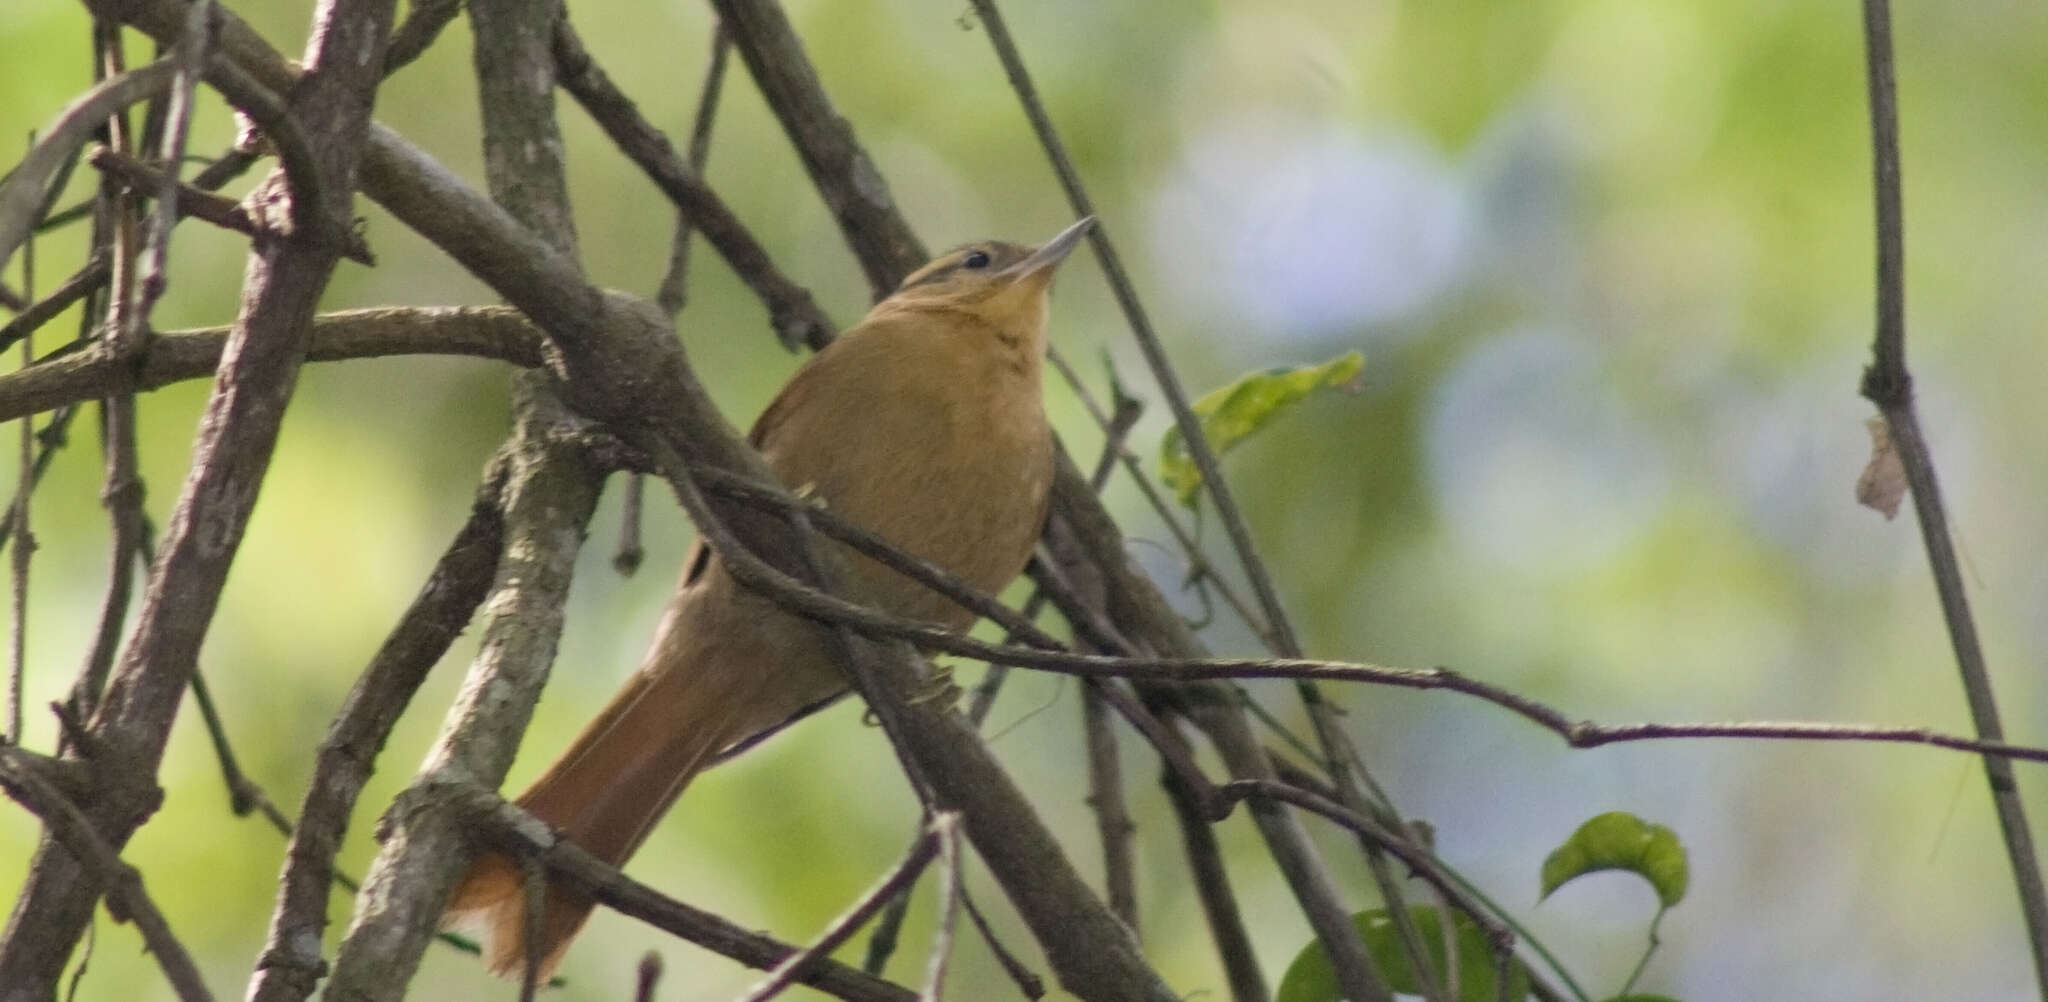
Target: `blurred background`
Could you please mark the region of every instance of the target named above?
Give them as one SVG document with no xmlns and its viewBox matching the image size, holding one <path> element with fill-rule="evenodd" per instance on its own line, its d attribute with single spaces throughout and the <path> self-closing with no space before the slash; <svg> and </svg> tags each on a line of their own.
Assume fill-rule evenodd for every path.
<svg viewBox="0 0 2048 1002">
<path fill-rule="evenodd" d="M 1873 240 L 1860 30 L 1854 5 L 1593 0 L 1497 3 L 1366 0 L 1162 4 L 1061 0 L 1008 6 L 1012 28 L 1188 384 L 1204 390 L 1252 368 L 1366 352 L 1362 392 L 1321 396 L 1229 457 L 1226 466 L 1313 656 L 1460 669 L 1595 720 L 1817 719 L 1969 728 L 1911 511 L 1890 523 L 1851 499 L 1869 445 L 1856 384 L 1869 350 Z M 1619 808 L 1672 826 L 1691 851 L 1693 882 L 1639 988 L 1686 998 L 2011 999 L 2033 990 L 2015 897 L 1979 767 L 1967 756 L 1909 747 L 1687 741 L 1570 751 L 1553 735 L 1465 698 L 1352 687 L 1338 692 L 1349 729 L 1402 811 L 1435 824 L 1442 856 L 1525 920 L 1596 996 L 1615 992 L 1638 956 L 1654 897 L 1630 876 L 1596 875 L 1537 904 L 1540 861 L 1587 816 Z M 1898 10 L 1912 365 L 2010 734 L 2048 743 L 2040 667 L 2048 647 L 2045 457 L 2048 292 L 2048 7 L 1986 3 Z M 202 660 L 244 766 L 282 807 L 295 810 L 329 716 L 462 519 L 482 463 L 507 429 L 506 370 L 481 361 L 408 358 L 309 366 Z M 789 3 L 822 77 L 927 242 L 1042 238 L 1072 219 L 965 0 Z M 915 807 L 880 734 L 845 704 L 699 781 L 630 867 L 635 876 L 747 926 L 806 941 L 896 858 L 915 830 Z M 162 771 L 167 803 L 126 852 L 223 998 L 238 995 L 261 943 L 285 843 L 261 821 L 235 819 L 190 701 Z M 614 488 L 585 547 L 555 675 L 509 784 L 527 781 L 637 663 L 691 531 L 660 491 L 650 491 L 648 564 L 632 579 L 609 569 L 619 522 Z M 743 219 L 843 325 L 865 310 L 865 284 L 784 138 L 735 58 L 707 174 Z M 27 743 L 53 746 L 47 712 L 80 665 L 104 584 L 107 536 L 91 416 L 36 496 Z M 601 283 L 651 294 L 663 271 L 674 214 L 567 99 L 562 108 L 585 266 Z M 673 137 L 685 136 L 710 42 L 705 6 L 580 1 L 571 12 L 596 57 Z M 995 745 L 1090 875 L 1099 871 L 1072 683 L 1015 677 L 992 716 Z M 1149 751 L 1128 739 L 1146 946 L 1176 989 L 1195 999 L 1225 995 Z M 762 309 L 700 244 L 679 336 L 734 422 L 748 422 L 799 361 L 773 345 Z M 0 4 L 0 136 L 25 137 L 90 83 L 86 18 L 75 3 Z M 727 999 L 757 977 L 723 959 L 602 913 L 568 956 L 562 1000 L 629 998 L 634 960 L 652 947 L 669 961 L 660 999 Z M 468 36 L 462 21 L 382 90 L 378 115 L 482 186 Z M 1168 420 L 1091 259 L 1068 268 L 1056 299 L 1056 341 L 1100 395 L 1109 363 L 1150 406 L 1132 442 L 1150 457 Z M 490 292 L 362 200 L 379 267 L 341 266 L 325 306 L 489 303 Z M 242 241 L 190 223 L 179 229 L 160 328 L 226 323 L 238 295 Z M 438 668 L 381 759 L 342 858 L 351 873 L 368 865 L 373 819 L 420 762 L 474 643 Z M 1242 812 L 1219 828 L 1271 982 L 1308 932 Z M 152 393 L 140 411 L 150 511 L 164 520 L 184 475 L 204 383 Z M 135 932 L 102 916 L 80 999 L 168 998 Z M 1140 559 L 1171 587 L 1185 571 L 1132 487 L 1110 489 Z M 433 949 L 417 997 L 515 997 L 466 957 Z M 310 2 L 246 0 L 231 5 L 288 53 L 302 47 Z M 38 826 L 0 804 L 0 900 L 19 888 Z M 1010 997 L 984 945 L 962 937 L 952 996 Z M 1066 386 L 1051 384 L 1048 404 L 1076 455 L 1094 456 L 1101 438 Z M 891 975 L 920 979 L 934 893 L 924 887 Z M 85 237 L 74 229 L 38 243 L 42 290 L 76 267 Z M 1356 908 L 1374 900 L 1347 838 L 1318 826 Z M 971 884 L 1011 944 L 1044 969 L 977 862 Z M 209 100 L 191 148 L 211 155 L 231 140 L 227 115 Z M 1286 683 L 1251 687 L 1284 721 L 1301 722 Z M 1206 635 L 1225 654 L 1257 646 L 1222 616 Z M 2048 777 L 2020 769 L 2038 826 Z M 77 329 L 67 316 L 37 340 L 44 352 Z"/>
</svg>

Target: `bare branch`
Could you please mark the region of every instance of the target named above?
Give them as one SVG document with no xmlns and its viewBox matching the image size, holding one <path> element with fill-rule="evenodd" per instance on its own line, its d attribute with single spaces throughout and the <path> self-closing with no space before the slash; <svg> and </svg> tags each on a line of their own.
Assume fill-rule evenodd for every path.
<svg viewBox="0 0 2048 1002">
<path fill-rule="evenodd" d="M 161 196 L 166 189 L 178 192 L 172 204 L 179 216 L 188 215 L 228 230 L 253 237 L 260 235 L 257 223 L 239 203 L 191 184 L 176 180 L 166 172 L 126 154 L 107 148 L 97 148 L 88 155 L 88 162 L 96 168 L 122 178 L 140 193 Z M 359 234 L 352 231 L 343 235 L 342 255 L 348 259 L 364 265 L 375 265 L 375 259 Z"/>
<path fill-rule="evenodd" d="M 796 980 L 805 969 L 825 957 L 849 938 L 892 898 L 915 881 L 929 863 L 940 854 L 943 844 L 958 824 L 958 815 L 940 811 L 933 816 L 929 824 L 899 862 L 837 918 L 833 920 L 814 942 L 776 965 L 766 978 L 742 996 L 741 1002 L 767 1002 Z"/>
<path fill-rule="evenodd" d="M 962 884 L 962 853 L 956 815 L 942 813 L 933 819 L 932 831 L 939 837 L 940 877 L 937 893 L 939 897 L 939 914 L 929 958 L 925 986 L 920 993 L 920 1002 L 941 1002 L 948 965 L 952 953 L 955 927 L 965 890 Z M 900 896 L 911 889 L 906 886 L 896 893 Z"/>
<path fill-rule="evenodd" d="M 147 894 L 139 871 L 121 860 L 116 849 L 95 830 L 94 823 L 55 786 L 39 774 L 34 762 L 21 750 L 9 744 L 0 744 L 0 788 L 42 819 L 51 839 L 82 866 L 108 894 L 110 907 L 117 915 L 132 919 L 182 1002 L 210 1002 L 211 998 L 192 959 Z"/>
<path fill-rule="evenodd" d="M 134 317 L 137 328 L 133 333 L 140 336 L 155 305 L 168 286 L 167 263 L 172 230 L 179 217 L 178 200 L 182 185 L 179 179 L 188 142 L 194 93 L 212 47 L 215 7 L 214 0 L 198 0 L 192 3 L 178 44 L 172 53 L 177 69 L 165 108 L 160 160 L 165 166 L 156 188 L 155 209 L 145 242 L 143 271 L 140 276 L 139 301 Z M 118 347 L 132 332 L 110 331 L 107 338 Z"/>
<path fill-rule="evenodd" d="M 654 1002 L 654 990 L 664 967 L 659 954 L 650 950 L 641 958 L 636 970 L 636 986 L 634 1002 Z"/>
<path fill-rule="evenodd" d="M 514 309 L 504 307 L 372 308 L 315 317 L 305 360 L 317 362 L 413 354 L 448 354 L 500 360 L 528 368 L 543 362 L 540 333 Z M 118 388 L 146 391 L 215 373 L 232 328 L 216 327 L 163 333 L 151 339 L 139 358 L 124 363 L 93 347 L 58 353 L 33 366 L 0 376 L 0 421 L 94 398 Z"/>
<path fill-rule="evenodd" d="M 315 221 L 347 214 L 354 170 L 376 80 L 359 53 L 380 51 L 390 16 L 390 0 L 336 0 L 320 9 L 305 77 L 295 91 L 295 108 L 306 117 L 310 159 L 293 173 L 289 199 L 310 241 L 260 241 L 250 263 L 243 301 L 195 446 L 193 465 L 173 514 L 131 642 L 111 678 L 105 698 L 89 725 L 98 747 L 96 762 L 111 792 L 153 788 L 153 775 L 276 442 L 277 433 L 310 333 L 313 309 L 337 258 Z M 0 983 L 52 992 L 71 948 L 89 919 L 99 885 L 75 860 L 39 850 L 0 952 Z M 112 846 L 120 847 L 148 814 L 133 791 L 89 804 L 87 814 Z M 283 178 L 273 175 L 271 197 L 286 198 Z M 316 173 L 328 182 L 315 191 L 310 177 Z"/>
<path fill-rule="evenodd" d="M 493 581 L 505 530 L 499 497 L 504 472 L 495 470 L 480 489 L 470 515 L 416 597 L 364 671 L 334 719 L 316 755 L 314 771 L 291 838 L 266 945 L 258 959 L 248 996 L 249 1002 L 296 1002 L 309 996 L 326 967 L 319 951 L 336 856 L 356 801 L 391 730 L 421 682 L 467 624 Z"/>
<path fill-rule="evenodd" d="M 96 251 L 83 267 L 48 295 L 34 302 L 0 327 L 0 350 L 10 347 L 60 314 L 74 304 L 105 284 L 111 272 L 110 262 L 106 254 Z"/>
<path fill-rule="evenodd" d="M 687 152 L 687 163 L 691 173 L 701 178 L 708 160 L 712 129 L 722 91 L 731 44 L 729 35 L 720 26 L 714 28 L 711 51 L 695 114 Z M 689 254 L 694 230 L 689 213 L 678 213 L 677 225 L 671 241 L 670 259 L 655 296 L 656 304 L 672 316 L 678 314 L 686 303 Z"/>
<path fill-rule="evenodd" d="M 742 928 L 722 918 L 666 896 L 630 878 L 569 841 L 559 838 L 544 824 L 490 791 L 465 784 L 415 787 L 401 796 L 410 801 L 437 799 L 445 809 L 462 817 L 470 830 L 492 847 L 521 858 L 533 858 L 546 867 L 551 878 L 561 879 L 610 908 L 748 966 L 767 971 L 798 953 L 797 947 Z M 870 976 L 824 956 L 797 973 L 795 981 L 850 1002 L 914 1002 L 916 994 L 902 986 Z M 402 801 L 398 811 L 419 810 Z"/>
<path fill-rule="evenodd" d="M 765 250 L 725 204 L 681 158 L 668 138 L 644 119 L 633 102 L 616 87 L 584 47 L 565 17 L 556 26 L 554 56 L 560 81 L 623 152 L 655 183 L 768 307 L 773 327 L 786 348 L 804 344 L 817 348 L 830 341 L 836 329 L 808 293 L 780 271 Z"/>
<path fill-rule="evenodd" d="M 44 205 L 50 180 L 113 112 L 158 95 L 169 87 L 178 69 L 172 60 L 162 60 L 109 79 L 71 103 L 43 132 L 42 137 L 0 183 L 0 266 L 6 263 L 37 222 Z"/>
<path fill-rule="evenodd" d="M 11 555 L 12 587 L 10 648 L 7 668 L 5 742 L 20 744 L 24 723 L 24 683 L 26 666 L 28 599 L 31 558 L 35 545 L 31 527 L 31 505 L 35 449 L 33 419 L 24 416 L 19 427 L 17 490 L 10 513 L 15 545 Z M 24 244 L 21 271 L 24 297 L 33 297 L 35 282 L 35 246 L 32 234 Z M 22 366 L 32 364 L 34 351 L 32 334 L 22 340 Z"/>
<path fill-rule="evenodd" d="M 574 563 L 606 473 L 573 434 L 574 421 L 540 373 L 515 376 L 515 431 L 501 453 L 510 473 L 505 495 L 505 546 L 486 607 L 480 647 L 426 763 L 383 832 L 385 842 L 358 895 L 356 916 L 338 953 L 326 997 L 352 1000 L 401 999 L 472 847 L 464 817 L 432 808 L 422 792 L 453 781 L 498 786 L 509 768 L 556 655 Z M 484 121 L 484 153 L 492 200 L 487 204 L 460 185 L 461 200 L 517 238 L 534 257 L 518 267 L 546 271 L 552 290 L 566 293 L 553 307 L 598 298 L 579 273 L 551 78 L 533 71 L 548 64 L 549 42 L 562 8 L 551 0 L 470 0 L 473 55 Z M 366 188 L 381 176 L 374 154 L 364 173 Z M 455 200 L 437 192 L 434 206 Z M 529 302 L 500 288 L 515 304 Z M 416 796 L 421 809 L 402 809 Z M 533 314 L 546 325 L 553 315 Z"/>
<path fill-rule="evenodd" d="M 1930 451 L 1919 426 L 1905 354 L 1904 251 L 1897 97 L 1888 0 L 1863 0 L 1873 157 L 1876 247 L 1876 325 L 1872 363 L 1864 373 L 1861 393 L 1879 407 L 1903 465 L 1976 733 L 1988 744 L 2002 744 L 2004 733 L 1982 647 L 1972 615 Z M 1984 766 L 2027 926 L 2029 948 L 2042 998 L 2048 999 L 2048 888 L 2044 885 L 2034 841 L 2010 762 L 1986 755 Z"/>
<path fill-rule="evenodd" d="M 414 0 L 409 6 L 407 17 L 393 32 L 385 53 L 384 74 L 389 76 L 418 58 L 439 36 L 442 30 L 462 11 L 461 0 Z"/>
<path fill-rule="evenodd" d="M 1086 742 L 1089 779 L 1087 802 L 1095 813 L 1104 862 L 1106 891 L 1112 909 L 1135 934 L 1139 930 L 1135 867 L 1131 840 L 1136 828 L 1127 810 L 1115 734 L 1110 721 L 1108 705 L 1097 684 L 1084 686 L 1081 703 Z"/>
<path fill-rule="evenodd" d="M 1163 769 L 1161 780 L 1176 814 L 1198 897 L 1230 987 L 1232 1002 L 1268 1002 L 1270 994 L 1222 859 L 1222 854 L 1203 803 L 1173 768 Z"/>
<path fill-rule="evenodd" d="M 835 111 L 782 8 L 775 0 L 711 0 L 726 31 L 730 32 L 764 98 L 782 123 L 805 166 L 868 277 L 872 298 L 879 300 L 893 291 L 904 275 L 924 263 L 928 255 L 895 206 L 886 182 L 855 138 L 850 123 Z"/>
</svg>

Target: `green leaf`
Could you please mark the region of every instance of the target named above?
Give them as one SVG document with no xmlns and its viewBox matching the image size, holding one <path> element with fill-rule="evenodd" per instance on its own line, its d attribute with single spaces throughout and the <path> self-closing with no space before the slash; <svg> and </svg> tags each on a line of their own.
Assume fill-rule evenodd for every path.
<svg viewBox="0 0 2048 1002">
<path fill-rule="evenodd" d="M 1397 994 L 1415 995 L 1421 992 L 1389 910 L 1380 907 L 1355 914 L 1352 920 L 1370 959 Z M 1454 913 L 1453 926 L 1457 948 L 1458 998 L 1461 1002 L 1490 1002 L 1499 997 L 1495 990 L 1495 959 L 1484 931 L 1464 913 Z M 1280 982 L 1274 1002 L 1335 1002 L 1342 998 L 1332 965 L 1320 942 L 1312 939 L 1297 955 Z M 1408 910 L 1425 945 L 1438 987 L 1447 987 L 1443 936 L 1436 907 L 1413 906 Z M 1508 999 L 1524 1000 L 1529 994 L 1528 973 L 1519 960 L 1510 960 Z"/>
<path fill-rule="evenodd" d="M 1689 884 L 1687 854 L 1670 828 L 1647 822 L 1627 812 L 1608 812 L 1588 820 L 1545 859 L 1541 873 L 1543 898 L 1579 875 L 1606 870 L 1624 870 L 1638 874 L 1651 885 L 1665 909 L 1681 901 Z"/>
<path fill-rule="evenodd" d="M 1353 350 L 1318 365 L 1264 370 L 1246 374 L 1230 384 L 1202 396 L 1191 405 L 1208 442 L 1219 457 L 1305 397 L 1323 388 L 1354 386 L 1363 365 L 1363 355 Z M 1174 491 L 1183 505 L 1194 509 L 1202 477 L 1177 426 L 1167 431 L 1161 445 L 1160 474 L 1162 481 Z"/>
</svg>

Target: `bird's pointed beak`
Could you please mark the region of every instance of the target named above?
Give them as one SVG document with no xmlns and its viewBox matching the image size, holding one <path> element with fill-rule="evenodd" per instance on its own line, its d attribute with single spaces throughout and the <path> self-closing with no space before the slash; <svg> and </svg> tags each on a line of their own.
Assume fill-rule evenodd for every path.
<svg viewBox="0 0 2048 1002">
<path fill-rule="evenodd" d="M 1015 280 L 1043 273 L 1047 275 L 1069 255 L 1094 228 L 1096 224 L 1095 216 L 1088 216 L 1074 223 L 1021 260 L 1004 270 L 1003 277 Z"/>
</svg>

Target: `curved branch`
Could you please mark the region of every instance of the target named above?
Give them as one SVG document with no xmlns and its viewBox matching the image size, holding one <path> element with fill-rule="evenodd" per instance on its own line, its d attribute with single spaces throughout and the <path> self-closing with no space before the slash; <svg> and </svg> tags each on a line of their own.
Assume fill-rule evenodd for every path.
<svg viewBox="0 0 2048 1002">
<path fill-rule="evenodd" d="M 437 787 L 416 787 L 410 796 L 439 798 L 469 822 L 475 834 L 495 848 L 541 863 L 551 875 L 568 881 L 606 906 L 755 969 L 769 970 L 800 952 L 795 946 L 740 927 L 730 921 L 664 895 L 636 881 L 551 830 L 530 815 L 490 791 L 472 785 L 456 784 Z M 917 995 L 901 986 L 860 971 L 828 957 L 821 957 L 794 975 L 794 980 L 850 1002 L 913 1002 Z"/>
<path fill-rule="evenodd" d="M 175 60 L 167 58 L 110 78 L 71 103 L 48 128 L 43 136 L 0 184 L 0 266 L 6 263 L 33 227 L 45 201 L 47 184 L 69 159 L 111 115 L 135 103 L 158 96 L 168 89 L 178 70 Z"/>
<path fill-rule="evenodd" d="M 315 319 L 307 361 L 329 361 L 412 354 L 462 355 L 504 361 L 527 368 L 543 364 L 542 336 L 522 314 L 509 306 L 369 309 L 325 314 Z M 147 342 L 139 359 L 121 361 L 96 348 L 64 349 L 31 367 L 0 376 L 0 420 L 7 420 L 102 396 L 117 389 L 152 390 L 184 380 L 211 376 L 215 372 L 231 328 L 213 327 L 163 333 Z"/>
<path fill-rule="evenodd" d="M 35 768 L 32 757 L 14 746 L 0 745 L 0 788 L 41 818 L 50 837 L 71 853 L 107 890 L 109 908 L 134 922 L 181 1002 L 212 1002 L 193 959 L 173 933 L 163 915 L 146 893 L 140 872 L 121 857 L 66 794 Z"/>
<path fill-rule="evenodd" d="M 1554 732 L 1578 749 L 1639 740 L 1694 738 L 1736 738 L 1924 744 L 2000 758 L 2048 762 L 2048 749 L 1951 735 L 1923 727 L 1807 722 L 1740 721 L 1602 725 L 1572 718 L 1556 708 L 1510 690 L 1446 668 L 1415 669 L 1355 662 L 1284 658 L 1267 659 L 1119 657 L 988 642 L 940 626 L 903 619 L 803 584 L 745 550 L 724 555 L 735 578 L 794 612 L 823 622 L 844 624 L 867 636 L 909 641 L 918 647 L 1008 665 L 1086 677 L 1183 682 L 1229 679 L 1278 678 L 1357 682 L 1403 688 L 1459 692 L 1499 706 Z M 1007 627 L 1018 625 L 1015 615 L 990 609 L 996 602 L 908 555 L 896 554 L 888 565 Z M 706 475 L 722 491 L 787 510 L 806 509 L 803 501 L 762 483 L 749 484 L 728 473 Z M 888 545 L 833 518 L 814 513 L 811 517 L 835 536 L 875 558 L 885 560 Z M 1027 640 L 1047 639 L 1025 623 Z"/>
</svg>

